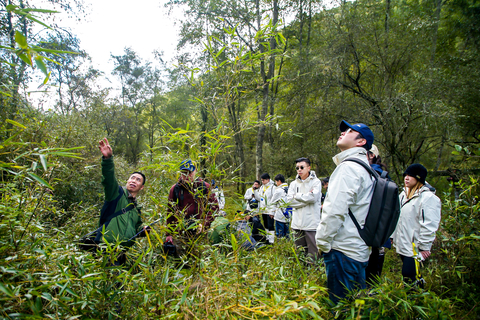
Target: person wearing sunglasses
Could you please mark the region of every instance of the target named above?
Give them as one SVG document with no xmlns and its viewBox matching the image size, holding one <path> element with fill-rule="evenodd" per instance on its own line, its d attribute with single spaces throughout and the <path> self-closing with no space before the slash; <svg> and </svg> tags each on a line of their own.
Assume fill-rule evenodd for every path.
<svg viewBox="0 0 480 320">
<path fill-rule="evenodd" d="M 295 180 L 291 182 L 288 191 L 287 199 L 289 206 L 293 208 L 291 225 L 292 233 L 297 248 L 303 249 L 308 258 L 308 263 L 312 264 L 316 262 L 319 254 L 315 239 L 316 230 L 320 220 L 321 192 L 321 182 L 317 177 L 315 173 L 311 168 L 309 159 L 304 157 L 295 159 L 297 175 Z"/>
<path fill-rule="evenodd" d="M 349 208 L 362 228 L 369 210 L 373 189 L 373 179 L 367 170 L 361 165 L 352 161 L 343 161 L 348 158 L 354 158 L 364 162 L 368 165 L 367 151 L 371 149 L 375 137 L 367 125 L 360 123 L 352 125 L 343 120 L 340 125 L 341 134 L 337 141 L 337 145 L 341 151 L 332 159 L 337 166 L 330 177 L 328 191 L 323 205 L 321 220 L 316 233 L 316 242 L 323 256 L 326 268 L 327 284 L 330 299 L 336 304 L 350 292 L 358 288 L 365 289 L 365 269 L 368 263 L 371 250 L 360 236 L 354 222 L 349 215 Z"/>
</svg>

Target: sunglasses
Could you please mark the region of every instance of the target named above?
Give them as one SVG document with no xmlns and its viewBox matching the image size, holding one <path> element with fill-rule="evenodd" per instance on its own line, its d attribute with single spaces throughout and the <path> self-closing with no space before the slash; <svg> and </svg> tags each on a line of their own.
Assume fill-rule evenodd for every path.
<svg viewBox="0 0 480 320">
<path fill-rule="evenodd" d="M 306 167 L 302 166 L 298 166 L 297 165 L 296 170 L 300 170 L 301 169 L 302 170 Z"/>
</svg>

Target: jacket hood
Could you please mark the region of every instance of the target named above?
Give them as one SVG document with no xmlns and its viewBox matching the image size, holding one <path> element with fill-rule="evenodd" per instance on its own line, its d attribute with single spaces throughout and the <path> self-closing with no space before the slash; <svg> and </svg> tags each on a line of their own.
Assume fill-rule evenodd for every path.
<svg viewBox="0 0 480 320">
<path fill-rule="evenodd" d="M 355 147 L 348 149 L 336 155 L 332 158 L 333 162 L 338 166 L 342 161 L 349 157 L 355 156 L 360 157 L 364 156 L 366 160 L 369 160 L 365 157 L 367 157 L 367 151 L 365 148 L 361 147 Z"/>
<path fill-rule="evenodd" d="M 427 182 L 426 181 L 424 187 L 428 188 L 431 192 L 435 193 L 436 191 L 436 189 Z"/>
<path fill-rule="evenodd" d="M 311 170 L 309 176 L 304 180 L 307 181 L 317 178 L 315 171 Z M 301 181 L 302 181 L 302 180 L 298 174 L 296 177 L 296 180 Z"/>
</svg>

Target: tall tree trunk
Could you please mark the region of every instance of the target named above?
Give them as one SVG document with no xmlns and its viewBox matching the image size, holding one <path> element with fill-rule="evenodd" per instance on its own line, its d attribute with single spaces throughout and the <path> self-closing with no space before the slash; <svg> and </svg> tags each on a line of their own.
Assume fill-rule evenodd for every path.
<svg viewBox="0 0 480 320">
<path fill-rule="evenodd" d="M 437 45 L 438 31 L 440 20 L 441 11 L 443 3 L 443 0 L 434 0 L 436 4 L 435 16 L 434 17 L 435 20 L 433 33 L 431 51 L 431 65 L 433 65 L 435 61 L 436 49 Z"/>
<path fill-rule="evenodd" d="M 256 176 L 258 179 L 263 172 L 263 147 L 266 129 L 265 122 L 266 115 L 268 111 L 268 102 L 269 88 L 267 80 L 267 76 L 265 68 L 265 61 L 263 55 L 260 62 L 260 71 L 262 83 L 262 105 L 259 114 L 259 125 L 257 130 L 256 147 Z M 260 0 L 255 1 L 256 6 L 256 10 L 257 24 L 258 30 L 261 30 Z M 260 44 L 260 52 L 264 54 L 265 50 L 264 45 Z M 263 41 L 259 41 L 260 43 Z"/>
<path fill-rule="evenodd" d="M 276 54 L 277 53 L 273 52 L 270 58 L 267 79 L 272 79 L 275 75 L 276 58 Z M 279 82 L 278 81 L 271 81 L 271 89 L 270 91 L 272 96 L 269 102 L 270 104 L 270 115 L 272 116 L 274 115 L 275 101 L 275 93 L 274 88 L 275 82 Z M 278 22 L 278 0 L 273 0 L 273 17 L 272 22 L 275 27 Z M 270 50 L 275 51 L 277 46 L 276 38 L 273 35 L 270 39 Z M 269 129 L 269 141 L 272 145 L 273 141 L 272 128 L 270 124 Z"/>
<path fill-rule="evenodd" d="M 206 105 L 202 105 L 201 108 L 202 127 L 202 131 L 200 139 L 200 149 L 203 155 L 204 151 L 205 153 L 206 147 L 206 139 L 205 135 L 207 131 L 208 113 Z M 202 157 L 200 164 L 200 176 L 205 179 L 206 173 L 206 157 Z"/>
</svg>

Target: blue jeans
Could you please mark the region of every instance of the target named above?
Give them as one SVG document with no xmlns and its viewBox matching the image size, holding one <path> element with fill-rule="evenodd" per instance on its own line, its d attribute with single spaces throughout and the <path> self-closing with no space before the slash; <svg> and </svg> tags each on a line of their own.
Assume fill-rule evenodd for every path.
<svg viewBox="0 0 480 320">
<path fill-rule="evenodd" d="M 278 221 L 275 220 L 275 223 L 276 235 L 278 238 L 283 237 L 289 238 L 289 228 L 288 223 L 286 223 Z"/>
<path fill-rule="evenodd" d="M 345 298 L 348 293 L 356 289 L 363 289 L 366 287 L 365 282 L 365 269 L 369 262 L 359 262 L 348 257 L 340 251 L 334 250 L 332 249 L 330 252 L 323 255 L 326 267 L 327 281 L 327 287 L 329 291 L 329 297 L 336 305 L 341 299 Z"/>
</svg>

